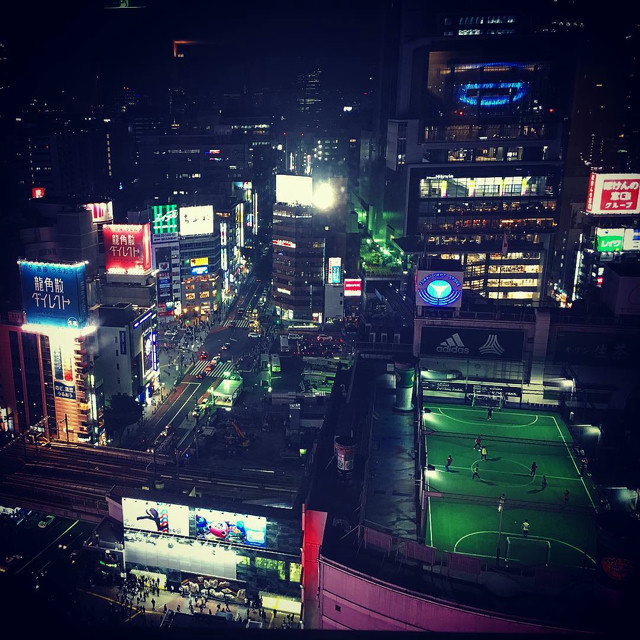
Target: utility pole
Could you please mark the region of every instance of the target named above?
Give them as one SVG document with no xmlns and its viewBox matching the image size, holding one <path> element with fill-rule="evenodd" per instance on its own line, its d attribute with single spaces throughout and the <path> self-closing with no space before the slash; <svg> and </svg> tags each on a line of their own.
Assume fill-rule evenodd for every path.
<svg viewBox="0 0 640 640">
<path fill-rule="evenodd" d="M 67 413 L 65 413 L 64 418 L 65 423 L 66 439 L 68 445 L 69 443 L 69 432 L 68 417 Z"/>
</svg>

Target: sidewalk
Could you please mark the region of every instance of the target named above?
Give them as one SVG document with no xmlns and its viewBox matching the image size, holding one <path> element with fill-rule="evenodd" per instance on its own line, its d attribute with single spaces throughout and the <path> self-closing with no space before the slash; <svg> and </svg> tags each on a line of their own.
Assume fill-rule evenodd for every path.
<svg viewBox="0 0 640 640">
<path fill-rule="evenodd" d="M 82 599 L 86 605 L 84 609 L 90 613 L 94 623 L 116 626 L 127 625 L 159 627 L 163 618 L 165 604 L 168 611 L 178 612 L 187 615 L 214 615 L 227 610 L 223 602 L 209 598 L 203 608 L 197 607 L 195 603 L 197 596 L 184 596 L 176 592 L 160 590 L 159 595 L 149 596 L 138 605 L 136 595 L 130 593 L 132 607 L 121 603 L 122 592 L 117 585 L 95 586 L 78 590 L 78 600 Z M 258 610 L 249 608 L 243 604 L 228 602 L 228 609 L 236 622 L 244 627 L 247 620 L 261 621 L 267 629 L 299 628 L 300 616 L 294 615 L 293 620 L 287 619 L 286 613 L 264 608 L 266 616 L 263 620 Z M 144 612 L 138 611 L 139 606 L 144 607 Z M 155 599 L 155 610 L 152 604 L 151 599 Z M 190 600 L 193 607 L 193 614 L 190 609 Z"/>
</svg>

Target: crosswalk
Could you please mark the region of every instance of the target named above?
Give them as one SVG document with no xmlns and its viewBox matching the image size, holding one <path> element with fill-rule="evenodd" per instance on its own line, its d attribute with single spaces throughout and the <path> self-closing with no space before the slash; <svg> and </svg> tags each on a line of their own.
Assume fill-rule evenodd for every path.
<svg viewBox="0 0 640 640">
<path fill-rule="evenodd" d="M 222 361 L 213 367 L 212 371 L 206 376 L 211 377 L 222 377 L 226 371 L 232 372 L 233 368 L 233 363 L 230 361 Z M 191 368 L 187 370 L 186 375 L 191 376 L 196 376 L 201 373 L 203 373 L 205 368 L 212 362 L 208 360 L 200 360 L 193 364 Z"/>
<path fill-rule="evenodd" d="M 251 320 L 245 317 L 235 319 L 235 326 L 239 328 L 249 328 Z M 228 317 L 222 324 L 222 326 L 228 327 L 231 321 Z"/>
</svg>

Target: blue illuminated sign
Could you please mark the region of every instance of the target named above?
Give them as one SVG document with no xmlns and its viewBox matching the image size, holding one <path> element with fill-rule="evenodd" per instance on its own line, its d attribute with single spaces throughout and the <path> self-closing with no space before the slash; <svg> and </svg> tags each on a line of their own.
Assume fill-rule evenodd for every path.
<svg viewBox="0 0 640 640">
<path fill-rule="evenodd" d="M 468 83 L 461 85 L 458 89 L 458 101 L 468 105 L 484 107 L 501 106 L 519 101 L 525 96 L 528 90 L 528 83 L 520 81 L 514 82 L 498 82 Z"/>
<path fill-rule="evenodd" d="M 27 323 L 60 327 L 83 328 L 88 324 L 88 311 L 85 269 L 85 263 L 68 264 L 40 262 L 23 260 L 19 262 L 23 303 Z"/>
<path fill-rule="evenodd" d="M 204 275 L 209 273 L 207 265 L 203 265 L 199 266 L 191 267 L 191 274 L 194 275 Z"/>
<path fill-rule="evenodd" d="M 462 283 L 456 276 L 443 272 L 436 272 L 428 275 L 423 278 L 417 284 L 416 291 L 420 299 L 426 304 L 430 306 L 452 306 L 459 300 L 462 294 Z"/>
</svg>

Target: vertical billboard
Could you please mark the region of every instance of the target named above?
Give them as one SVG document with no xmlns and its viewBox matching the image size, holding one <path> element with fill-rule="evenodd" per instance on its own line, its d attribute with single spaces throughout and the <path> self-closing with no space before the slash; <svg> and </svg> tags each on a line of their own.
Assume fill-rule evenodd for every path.
<svg viewBox="0 0 640 640">
<path fill-rule="evenodd" d="M 152 376 L 152 375 L 157 368 L 156 343 L 156 334 L 150 327 L 142 334 L 142 354 L 143 374 L 146 379 Z"/>
<path fill-rule="evenodd" d="M 341 284 L 341 257 L 331 257 L 328 261 L 327 284 Z"/>
<path fill-rule="evenodd" d="M 91 213 L 92 222 L 97 224 L 98 223 L 109 222 L 113 220 L 113 209 L 112 202 L 101 202 L 97 203 L 91 203 L 85 204 L 85 208 Z"/>
<path fill-rule="evenodd" d="M 139 529 L 145 531 L 165 534 L 187 536 L 189 535 L 189 508 L 184 505 L 177 505 L 151 500 L 144 500 L 122 497 L 122 504 L 123 524 L 125 528 Z"/>
<path fill-rule="evenodd" d="M 225 273 L 228 269 L 228 255 L 227 251 L 228 237 L 227 235 L 228 231 L 228 226 L 226 222 L 220 222 L 220 234 L 221 256 L 221 268 Z"/>
<path fill-rule="evenodd" d="M 82 328 L 88 324 L 88 309 L 85 270 L 85 262 L 69 264 L 41 262 L 22 260 L 19 263 L 23 304 L 27 323 L 60 327 Z"/>
<path fill-rule="evenodd" d="M 154 235 L 177 234 L 178 232 L 178 212 L 177 205 L 173 204 L 167 205 L 158 205 L 152 206 L 152 230 Z"/>
<path fill-rule="evenodd" d="M 76 390 L 74 370 L 74 341 L 57 334 L 53 333 L 49 337 L 50 350 L 51 354 L 51 361 L 53 372 L 54 397 L 69 400 L 76 400 Z"/>
<path fill-rule="evenodd" d="M 425 271 L 419 270 L 416 274 L 415 290 L 416 292 L 416 306 L 460 308 L 461 304 L 463 275 L 463 272 Z"/>
<path fill-rule="evenodd" d="M 171 257 L 171 250 L 170 246 L 165 245 L 155 247 L 155 262 L 157 270 L 157 294 L 159 309 L 168 302 L 173 301 L 172 290 Z"/>
<path fill-rule="evenodd" d="M 141 275 L 150 273 L 151 265 L 150 224 L 105 224 L 103 230 L 105 253 L 105 263 L 107 274 L 113 274 Z"/>
<path fill-rule="evenodd" d="M 179 212 L 179 232 L 180 236 L 188 236 L 212 234 L 214 229 L 214 213 L 212 204 L 203 206 L 180 207 Z"/>
<path fill-rule="evenodd" d="M 640 212 L 640 174 L 607 174 L 591 173 L 590 177 L 586 207 L 587 213 L 600 214 L 634 214 Z"/>
</svg>

